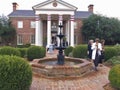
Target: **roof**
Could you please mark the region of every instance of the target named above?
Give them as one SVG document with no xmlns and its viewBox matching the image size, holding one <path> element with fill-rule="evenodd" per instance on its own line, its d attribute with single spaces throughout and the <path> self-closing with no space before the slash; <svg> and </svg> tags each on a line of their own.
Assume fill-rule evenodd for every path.
<svg viewBox="0 0 120 90">
<path fill-rule="evenodd" d="M 76 11 L 75 14 L 75 18 L 87 18 L 94 13 L 87 11 Z"/>
<path fill-rule="evenodd" d="M 8 15 L 8 17 L 35 17 L 35 14 L 33 10 L 17 10 L 13 12 Z M 87 18 L 91 15 L 94 14 L 88 11 L 76 11 L 75 14 L 75 18 Z"/>
<path fill-rule="evenodd" d="M 34 10 L 38 10 L 38 9 L 40 10 L 44 8 L 45 9 L 45 6 L 48 6 L 49 7 L 51 6 L 51 3 L 54 3 L 54 2 L 56 3 L 59 4 L 57 7 L 55 7 L 53 6 L 52 8 L 47 8 L 47 9 L 53 9 L 53 7 L 54 7 L 54 9 L 56 9 L 59 8 L 59 5 L 63 5 L 64 6 L 64 8 L 66 8 L 71 10 L 77 10 L 77 7 L 74 6 L 62 0 L 47 0 L 32 7 Z M 50 6 L 49 5 L 50 5 Z"/>
<path fill-rule="evenodd" d="M 7 16 L 9 17 L 35 17 L 35 14 L 33 10 L 17 10 L 13 12 L 12 12 Z"/>
</svg>

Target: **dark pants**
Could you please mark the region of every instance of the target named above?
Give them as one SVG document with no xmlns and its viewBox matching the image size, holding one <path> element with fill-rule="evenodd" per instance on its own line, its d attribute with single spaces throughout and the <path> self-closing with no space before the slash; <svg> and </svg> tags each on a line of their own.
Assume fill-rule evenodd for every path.
<svg viewBox="0 0 120 90">
<path fill-rule="evenodd" d="M 94 62 L 95 67 L 97 67 L 100 61 L 100 56 L 97 52 L 96 55 L 95 60 L 93 60 Z"/>
<path fill-rule="evenodd" d="M 104 61 L 104 52 L 101 52 L 99 64 L 100 62 L 102 64 Z"/>
</svg>

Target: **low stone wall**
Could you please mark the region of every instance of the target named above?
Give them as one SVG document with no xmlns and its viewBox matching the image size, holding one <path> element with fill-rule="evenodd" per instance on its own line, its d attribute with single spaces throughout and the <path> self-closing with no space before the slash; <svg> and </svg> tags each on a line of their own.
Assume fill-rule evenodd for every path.
<svg viewBox="0 0 120 90">
<path fill-rule="evenodd" d="M 76 58 L 65 58 L 65 60 L 77 62 L 81 62 L 80 63 L 73 65 L 70 66 L 66 65 L 56 65 L 54 66 L 50 65 L 46 65 L 39 63 L 44 61 L 47 60 L 45 61 L 52 60 L 57 60 L 57 58 L 43 58 L 41 59 L 37 59 L 33 60 L 32 65 L 33 73 L 38 73 L 36 74 L 43 75 L 45 77 L 54 78 L 69 77 L 80 77 L 86 74 L 87 74 L 92 71 L 92 63 L 84 59 Z"/>
</svg>

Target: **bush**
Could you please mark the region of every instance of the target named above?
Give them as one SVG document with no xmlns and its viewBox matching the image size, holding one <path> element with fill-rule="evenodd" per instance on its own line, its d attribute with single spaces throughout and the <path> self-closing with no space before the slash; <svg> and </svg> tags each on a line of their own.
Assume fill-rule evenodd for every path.
<svg viewBox="0 0 120 90">
<path fill-rule="evenodd" d="M 112 58 L 112 57 L 117 55 L 117 50 L 113 47 L 105 47 L 105 61 L 111 58 Z"/>
<path fill-rule="evenodd" d="M 31 44 L 27 43 L 29 44 L 21 45 L 17 45 L 18 48 L 27 48 L 31 46 Z"/>
<path fill-rule="evenodd" d="M 21 57 L 25 58 L 26 56 L 27 58 L 27 49 L 29 48 L 17 48 L 20 52 L 21 53 Z"/>
<path fill-rule="evenodd" d="M 114 47 L 117 51 L 117 55 L 120 55 L 120 45 L 115 45 Z"/>
<path fill-rule="evenodd" d="M 119 64 L 120 64 L 120 56 L 113 56 L 113 57 L 106 61 L 105 64 L 112 66 Z"/>
<path fill-rule="evenodd" d="M 71 46 L 67 47 L 64 51 L 65 55 L 68 56 L 70 56 L 68 55 L 72 52 L 73 48 L 74 47 Z"/>
<path fill-rule="evenodd" d="M 120 64 L 113 66 L 109 73 L 109 79 L 112 86 L 120 90 Z"/>
<path fill-rule="evenodd" d="M 73 49 L 73 57 L 78 58 L 86 58 L 87 56 L 87 45 L 79 45 L 74 48 Z"/>
<path fill-rule="evenodd" d="M 37 58 L 43 58 L 45 56 L 46 52 L 45 48 L 40 46 L 32 46 L 30 47 L 29 47 L 27 52 L 27 56 L 30 61 Z"/>
<path fill-rule="evenodd" d="M 5 46 L 1 48 L 0 51 L 0 55 L 11 55 L 20 56 L 20 53 L 18 49 L 12 47 L 6 46 Z"/>
<path fill-rule="evenodd" d="M 32 71 L 31 67 L 28 63 L 27 61 L 26 61 L 22 58 L 16 56 L 2 55 L 4 56 L 0 56 L 0 90 L 29 90 L 30 84 L 31 86 L 32 78 Z"/>
</svg>

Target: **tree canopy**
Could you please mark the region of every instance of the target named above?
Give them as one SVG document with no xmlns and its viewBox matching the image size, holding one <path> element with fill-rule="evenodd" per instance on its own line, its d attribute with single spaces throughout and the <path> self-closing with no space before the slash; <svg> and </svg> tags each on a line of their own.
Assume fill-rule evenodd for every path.
<svg viewBox="0 0 120 90">
<path fill-rule="evenodd" d="M 0 34 L 1 42 L 3 45 L 7 45 L 11 43 L 12 45 L 14 43 L 16 36 L 16 32 L 15 28 L 14 28 L 9 20 L 6 16 L 0 16 Z"/>
<path fill-rule="evenodd" d="M 94 15 L 92 15 L 88 18 L 83 20 L 82 33 L 84 37 L 84 40 L 87 41 L 90 39 L 100 38 L 101 39 L 105 39 L 105 40 L 107 44 L 111 44 L 120 43 L 120 37 L 119 39 L 120 33 L 120 21 L 118 19 L 114 18 L 110 18 L 100 15 L 92 14 Z"/>
</svg>

